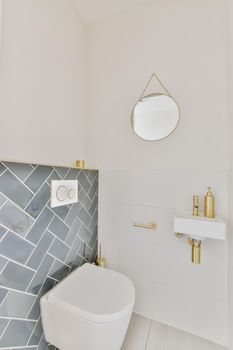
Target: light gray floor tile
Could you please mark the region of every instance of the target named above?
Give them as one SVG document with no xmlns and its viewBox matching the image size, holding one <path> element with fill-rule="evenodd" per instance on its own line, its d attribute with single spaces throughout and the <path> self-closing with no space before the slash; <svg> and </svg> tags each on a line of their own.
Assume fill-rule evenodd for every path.
<svg viewBox="0 0 233 350">
<path fill-rule="evenodd" d="M 151 320 L 137 314 L 133 314 L 124 343 L 122 349 L 123 350 L 145 350 L 147 339 L 148 337 L 151 324 Z M 156 350 L 161 350 L 159 349 L 153 349 Z"/>
<path fill-rule="evenodd" d="M 151 330 L 149 336 L 146 350 L 182 350 L 186 349 L 191 350 L 226 350 L 226 348 L 219 345 L 193 335 L 155 321 L 153 320 Z"/>
</svg>

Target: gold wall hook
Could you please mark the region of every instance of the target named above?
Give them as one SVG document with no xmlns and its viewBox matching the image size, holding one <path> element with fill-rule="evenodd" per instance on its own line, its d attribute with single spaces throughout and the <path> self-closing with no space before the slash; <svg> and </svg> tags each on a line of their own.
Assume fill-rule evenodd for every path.
<svg viewBox="0 0 233 350">
<path fill-rule="evenodd" d="M 134 227 L 141 228 L 149 229 L 151 230 L 155 230 L 159 227 L 158 226 L 156 222 L 150 222 L 152 223 L 146 224 L 134 223 Z"/>
</svg>

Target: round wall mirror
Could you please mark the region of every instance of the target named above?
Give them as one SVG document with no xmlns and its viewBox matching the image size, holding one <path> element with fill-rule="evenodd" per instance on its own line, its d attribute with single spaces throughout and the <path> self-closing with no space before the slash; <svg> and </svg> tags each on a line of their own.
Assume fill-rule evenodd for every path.
<svg viewBox="0 0 233 350">
<path fill-rule="evenodd" d="M 176 128 L 179 122 L 180 115 L 179 108 L 176 102 L 169 96 L 165 94 L 152 94 L 142 97 L 134 108 L 132 114 L 132 125 L 133 129 L 137 136 L 145 140 L 150 141 L 156 141 L 165 138 L 171 134 Z"/>
</svg>

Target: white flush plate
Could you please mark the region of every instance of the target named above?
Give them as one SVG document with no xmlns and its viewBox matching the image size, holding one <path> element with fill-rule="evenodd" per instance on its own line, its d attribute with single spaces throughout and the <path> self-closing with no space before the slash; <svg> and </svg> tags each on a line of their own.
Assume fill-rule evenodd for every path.
<svg viewBox="0 0 233 350">
<path fill-rule="evenodd" d="M 74 203 L 78 202 L 78 180 L 52 180 L 51 183 L 51 207 L 56 207 L 60 206 Z"/>
<path fill-rule="evenodd" d="M 174 232 L 177 232 L 185 234 L 191 237 L 195 237 L 208 238 L 224 240 L 225 236 L 226 227 L 225 223 L 222 219 L 218 217 L 211 219 L 201 216 L 193 216 L 188 213 L 181 213 L 174 216 Z"/>
</svg>

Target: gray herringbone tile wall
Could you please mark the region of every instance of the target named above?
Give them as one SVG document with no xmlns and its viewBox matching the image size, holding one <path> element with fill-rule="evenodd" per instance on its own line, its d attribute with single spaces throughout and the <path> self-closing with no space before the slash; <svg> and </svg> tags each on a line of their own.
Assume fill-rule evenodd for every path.
<svg viewBox="0 0 233 350">
<path fill-rule="evenodd" d="M 4 162 L 0 162 L 0 348 L 38 350 L 52 349 L 53 347 L 47 344 L 44 338 L 41 323 L 39 301 L 40 297 L 73 270 L 86 262 L 92 262 L 95 258 L 97 251 L 98 199 L 98 171 L 72 169 L 59 167 Z M 79 179 L 79 202 L 74 204 L 55 208 L 50 208 L 50 187 L 52 179 Z"/>
</svg>

